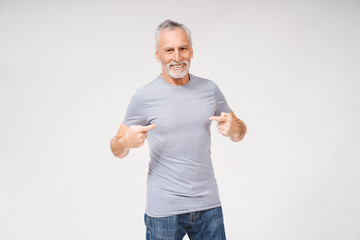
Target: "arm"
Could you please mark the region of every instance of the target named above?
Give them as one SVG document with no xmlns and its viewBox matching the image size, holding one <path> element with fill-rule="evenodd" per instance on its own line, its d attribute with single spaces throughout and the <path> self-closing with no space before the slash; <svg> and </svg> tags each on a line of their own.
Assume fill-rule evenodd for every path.
<svg viewBox="0 0 360 240">
<path fill-rule="evenodd" d="M 126 145 L 122 138 L 127 130 L 128 130 L 128 128 L 123 122 L 119 128 L 118 132 L 114 138 L 112 139 L 110 144 L 113 155 L 119 158 L 123 158 L 128 155 L 130 148 L 126 147 L 125 145 Z"/>
<path fill-rule="evenodd" d="M 127 156 L 131 148 L 137 148 L 143 145 L 145 140 L 148 136 L 147 132 L 157 126 L 156 124 L 145 126 L 136 125 L 138 126 L 132 126 L 129 128 L 123 123 L 122 123 L 116 135 L 111 141 L 110 146 L 111 144 L 111 150 L 114 155 L 115 156 L 119 158 L 123 158 Z"/>
<path fill-rule="evenodd" d="M 222 112 L 220 116 L 214 116 L 210 117 L 210 120 L 214 120 L 218 122 L 217 123 L 218 132 L 225 136 L 229 136 L 232 141 L 237 142 L 241 141 L 244 137 L 246 133 L 246 127 L 244 123 L 238 118 L 236 116 L 232 110 L 230 110 L 230 113 L 226 113 Z"/>
</svg>

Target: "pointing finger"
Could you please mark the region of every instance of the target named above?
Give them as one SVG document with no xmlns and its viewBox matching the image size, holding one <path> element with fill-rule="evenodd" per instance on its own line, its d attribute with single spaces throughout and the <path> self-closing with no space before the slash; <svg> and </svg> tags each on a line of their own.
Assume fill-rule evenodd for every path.
<svg viewBox="0 0 360 240">
<path fill-rule="evenodd" d="M 152 125 L 144 126 L 142 130 L 144 132 L 148 132 L 148 131 L 157 127 L 157 124 L 150 124 Z"/>
<path fill-rule="evenodd" d="M 220 122 L 228 120 L 226 119 L 228 118 L 221 116 L 211 116 L 209 119 L 209 120 L 216 121 Z"/>
</svg>

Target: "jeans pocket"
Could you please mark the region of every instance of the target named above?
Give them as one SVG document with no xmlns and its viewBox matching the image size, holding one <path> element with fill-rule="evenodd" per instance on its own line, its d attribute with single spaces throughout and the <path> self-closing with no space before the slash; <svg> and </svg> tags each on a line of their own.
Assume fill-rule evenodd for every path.
<svg viewBox="0 0 360 240">
<path fill-rule="evenodd" d="M 150 219 L 145 213 L 145 217 L 144 219 L 146 227 L 147 235 L 150 237 L 147 239 L 150 239 L 151 234 Z"/>
</svg>

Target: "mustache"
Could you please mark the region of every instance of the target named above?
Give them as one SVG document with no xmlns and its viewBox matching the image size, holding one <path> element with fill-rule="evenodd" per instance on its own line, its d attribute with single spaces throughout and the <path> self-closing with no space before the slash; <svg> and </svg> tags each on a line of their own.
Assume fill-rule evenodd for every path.
<svg viewBox="0 0 360 240">
<path fill-rule="evenodd" d="M 189 62 L 185 60 L 178 62 L 171 62 L 166 65 L 169 66 L 169 67 L 174 65 L 185 64 L 187 67 L 189 64 Z"/>
</svg>

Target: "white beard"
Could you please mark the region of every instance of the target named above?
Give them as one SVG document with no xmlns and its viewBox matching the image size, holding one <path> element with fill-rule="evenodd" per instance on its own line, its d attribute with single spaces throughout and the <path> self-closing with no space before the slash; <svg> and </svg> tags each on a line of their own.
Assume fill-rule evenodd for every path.
<svg viewBox="0 0 360 240">
<path fill-rule="evenodd" d="M 164 67 L 166 73 L 173 78 L 176 79 L 184 78 L 189 71 L 189 67 L 190 63 L 187 61 L 185 60 L 178 63 L 172 62 L 168 64 Z M 175 65 L 176 64 L 185 64 L 185 69 L 177 71 L 172 69 L 171 70 L 171 65 Z"/>
</svg>

